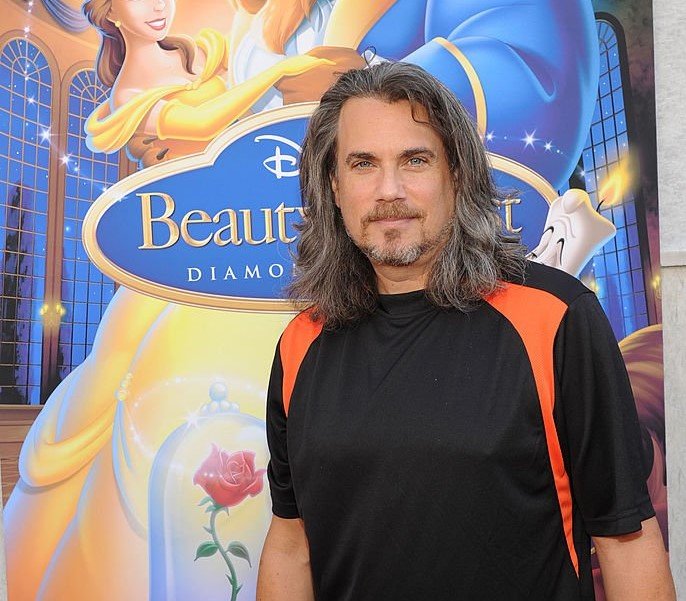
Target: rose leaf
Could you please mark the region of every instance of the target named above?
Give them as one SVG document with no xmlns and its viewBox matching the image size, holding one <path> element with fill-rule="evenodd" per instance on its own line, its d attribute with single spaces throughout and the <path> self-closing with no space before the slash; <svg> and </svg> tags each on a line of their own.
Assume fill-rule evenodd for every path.
<svg viewBox="0 0 686 601">
<path fill-rule="evenodd" d="M 208 541 L 200 544 L 197 549 L 196 554 L 195 560 L 202 557 L 210 557 L 216 553 L 218 549 L 217 545 L 213 542 Z"/>
<path fill-rule="evenodd" d="M 227 546 L 227 551 L 233 555 L 239 558 L 245 559 L 248 563 L 250 567 L 252 567 L 250 559 L 249 552 L 246 546 L 242 543 L 238 541 L 233 541 Z"/>
<path fill-rule="evenodd" d="M 210 502 L 212 502 L 212 498 L 209 496 L 205 496 L 198 504 L 198 506 L 202 506 L 207 503 Z"/>
</svg>

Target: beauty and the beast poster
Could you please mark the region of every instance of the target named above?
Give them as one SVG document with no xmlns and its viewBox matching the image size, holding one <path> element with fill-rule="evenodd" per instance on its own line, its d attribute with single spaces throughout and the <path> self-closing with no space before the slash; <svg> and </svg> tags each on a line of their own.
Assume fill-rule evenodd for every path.
<svg viewBox="0 0 686 601">
<path fill-rule="evenodd" d="M 641 420 L 650 493 L 666 538 L 665 456 L 651 0 L 87 0 L 0 0 L 0 341 L 0 416 L 38 415 L 14 447 L 7 438 L 17 430 L 0 422 L 0 450 L 7 498 L 4 513 L 9 601 L 254 599 L 257 565 L 271 511 L 266 481 L 265 392 L 275 343 L 292 313 L 281 292 L 289 282 L 301 208 L 297 175 L 300 145 L 308 116 L 321 94 L 341 71 L 389 60 L 405 60 L 424 67 L 451 88 L 470 111 L 489 152 L 496 182 L 511 193 L 501 205 L 504 228 L 521 234 L 534 259 L 576 274 L 600 299 L 624 354 Z M 215 473 L 232 485 L 217 486 Z"/>
</svg>

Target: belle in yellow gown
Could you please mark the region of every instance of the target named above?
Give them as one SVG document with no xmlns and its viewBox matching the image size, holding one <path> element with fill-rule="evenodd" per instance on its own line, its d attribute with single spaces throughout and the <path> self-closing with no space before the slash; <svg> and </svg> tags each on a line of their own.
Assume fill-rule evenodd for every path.
<svg viewBox="0 0 686 601">
<path fill-rule="evenodd" d="M 5 518 L 9 598 L 13 601 L 141 600 L 148 598 L 149 559 L 148 528 L 149 477 L 156 452 L 174 429 L 197 418 L 198 411 L 208 400 L 208 391 L 219 382 L 228 389 L 228 398 L 245 414 L 263 419 L 266 382 L 276 341 L 291 314 L 260 314 L 210 310 L 171 304 L 121 288 L 117 291 L 103 317 L 90 355 L 55 389 L 27 437 L 20 456 L 21 477 L 6 507 Z M 198 150 L 249 109 L 259 95 L 284 76 L 295 75 L 328 61 L 307 56 L 290 57 L 250 80 L 228 89 L 224 77 L 229 56 L 225 38 L 216 31 L 203 30 L 195 41 L 204 56 L 203 68 L 195 80 L 157 86 L 134 95 L 114 110 L 108 101 L 95 111 L 86 125 L 92 147 L 110 152 L 127 144 L 144 166 Z M 147 130 L 151 113 L 156 114 L 154 135 Z"/>
</svg>

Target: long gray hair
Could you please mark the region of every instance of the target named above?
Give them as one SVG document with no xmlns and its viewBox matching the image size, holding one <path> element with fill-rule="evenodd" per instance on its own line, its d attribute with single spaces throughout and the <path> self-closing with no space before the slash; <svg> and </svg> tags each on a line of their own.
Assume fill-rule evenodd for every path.
<svg viewBox="0 0 686 601">
<path fill-rule="evenodd" d="M 416 108 L 424 107 L 430 125 L 441 138 L 454 181 L 455 207 L 453 222 L 446 242 L 433 264 L 428 277 L 425 294 L 438 307 L 466 311 L 472 309 L 485 297 L 502 287 L 504 281 L 522 281 L 526 253 L 517 238 L 505 235 L 498 209 L 498 193 L 493 182 L 485 149 L 472 120 L 456 98 L 443 84 L 419 67 L 407 63 L 387 62 L 364 69 L 348 71 L 324 94 L 310 121 L 303 145 L 300 166 L 300 180 L 305 213 L 297 250 L 295 277 L 289 289 L 290 298 L 313 307 L 313 318 L 323 321 L 327 328 L 335 328 L 358 320 L 372 313 L 378 305 L 376 276 L 370 261 L 348 236 L 339 210 L 335 204 L 331 180 L 335 178 L 338 122 L 342 106 L 350 98 L 372 98 L 391 103 L 408 100 L 416 114 Z"/>
</svg>

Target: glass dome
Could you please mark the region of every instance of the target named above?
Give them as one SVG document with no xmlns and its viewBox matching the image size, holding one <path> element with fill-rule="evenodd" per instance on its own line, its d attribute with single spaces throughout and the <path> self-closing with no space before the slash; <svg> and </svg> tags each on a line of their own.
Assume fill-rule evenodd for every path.
<svg viewBox="0 0 686 601">
<path fill-rule="evenodd" d="M 256 595 L 257 566 L 271 515 L 271 507 L 265 471 L 269 459 L 264 421 L 240 412 L 238 405 L 229 401 L 225 382 L 214 382 L 210 388 L 209 399 L 189 422 L 179 427 L 168 436 L 155 457 L 150 478 L 149 503 L 150 601 L 184 601 L 195 598 L 209 600 L 254 600 Z"/>
</svg>

